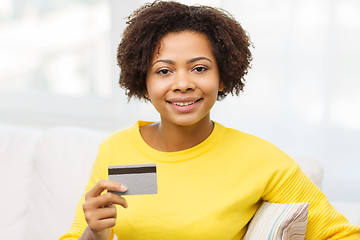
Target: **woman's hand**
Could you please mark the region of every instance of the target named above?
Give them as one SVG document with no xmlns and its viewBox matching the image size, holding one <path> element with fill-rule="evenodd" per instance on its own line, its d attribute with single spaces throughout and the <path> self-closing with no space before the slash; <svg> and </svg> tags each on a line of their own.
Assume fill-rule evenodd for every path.
<svg viewBox="0 0 360 240">
<path fill-rule="evenodd" d="M 104 190 L 111 191 L 125 192 L 127 189 L 125 186 L 113 181 L 105 180 L 100 180 L 93 188 L 86 193 L 85 198 L 85 202 L 83 206 L 84 215 L 88 225 L 83 235 L 80 239 L 91 239 L 98 240 L 107 239 L 110 235 L 111 227 L 115 226 L 117 213 L 115 203 L 122 206 L 127 209 L 127 203 L 125 199 L 119 195 L 110 192 L 100 195 Z"/>
</svg>

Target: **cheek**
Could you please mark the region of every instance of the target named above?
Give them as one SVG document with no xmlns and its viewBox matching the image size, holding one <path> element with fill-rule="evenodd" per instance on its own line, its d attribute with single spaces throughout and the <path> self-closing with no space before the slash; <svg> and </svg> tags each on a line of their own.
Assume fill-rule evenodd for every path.
<svg viewBox="0 0 360 240">
<path fill-rule="evenodd" d="M 217 81 L 212 81 L 211 83 L 209 82 L 202 84 L 201 88 L 204 92 L 205 93 L 209 95 L 215 95 L 220 91 L 219 86 L 219 82 Z"/>
<path fill-rule="evenodd" d="M 168 83 L 165 81 L 150 79 L 148 79 L 147 82 L 146 87 L 147 85 L 147 92 L 149 96 L 149 97 L 154 99 L 163 97 L 166 93 L 169 87 L 168 88 Z"/>
</svg>

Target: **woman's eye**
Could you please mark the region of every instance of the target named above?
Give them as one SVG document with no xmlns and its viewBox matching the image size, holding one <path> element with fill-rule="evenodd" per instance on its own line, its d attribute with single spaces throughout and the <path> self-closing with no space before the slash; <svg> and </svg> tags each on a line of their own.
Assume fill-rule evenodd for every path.
<svg viewBox="0 0 360 240">
<path fill-rule="evenodd" d="M 158 74 L 165 75 L 169 73 L 171 71 L 167 69 L 159 69 L 161 70 L 157 71 Z"/>
<path fill-rule="evenodd" d="M 194 71 L 199 73 L 207 70 L 207 68 L 202 66 L 198 66 L 200 67 L 196 67 L 195 66 Z"/>
</svg>

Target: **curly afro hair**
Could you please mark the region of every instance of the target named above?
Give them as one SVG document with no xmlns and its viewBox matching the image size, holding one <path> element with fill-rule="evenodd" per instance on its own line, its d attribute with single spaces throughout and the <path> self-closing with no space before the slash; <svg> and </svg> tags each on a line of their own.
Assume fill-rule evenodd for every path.
<svg viewBox="0 0 360 240">
<path fill-rule="evenodd" d="M 128 25 L 124 31 L 122 40 L 118 47 L 117 56 L 118 64 L 121 70 L 119 82 L 121 87 L 125 89 L 129 100 L 133 97 L 140 99 L 146 100 L 144 94 L 146 91 L 146 74 L 157 46 L 162 38 L 169 33 L 189 30 L 205 34 L 212 44 L 213 53 L 217 61 L 220 77 L 225 87 L 218 95 L 218 101 L 230 93 L 237 96 L 244 87 L 244 77 L 247 73 L 252 57 L 250 50 L 251 43 L 249 37 L 238 22 L 228 13 L 223 10 L 207 6 L 188 6 L 177 2 L 169 1 L 156 1 L 150 4 L 145 4 L 128 17 Z"/>
</svg>

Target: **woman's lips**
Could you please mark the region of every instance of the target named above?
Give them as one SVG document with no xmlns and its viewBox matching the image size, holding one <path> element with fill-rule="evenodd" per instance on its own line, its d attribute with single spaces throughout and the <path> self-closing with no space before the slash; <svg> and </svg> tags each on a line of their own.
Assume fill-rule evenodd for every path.
<svg viewBox="0 0 360 240">
<path fill-rule="evenodd" d="M 202 99 L 202 98 L 198 99 L 195 99 L 197 100 L 191 99 L 185 99 L 179 100 L 173 99 L 169 101 L 167 101 L 171 107 L 175 110 L 179 112 L 189 112 L 193 110 L 199 103 Z"/>
<path fill-rule="evenodd" d="M 172 104 L 179 106 L 185 106 L 190 105 L 195 103 L 197 101 L 190 101 L 192 102 L 188 101 L 190 102 L 172 102 Z"/>
</svg>

